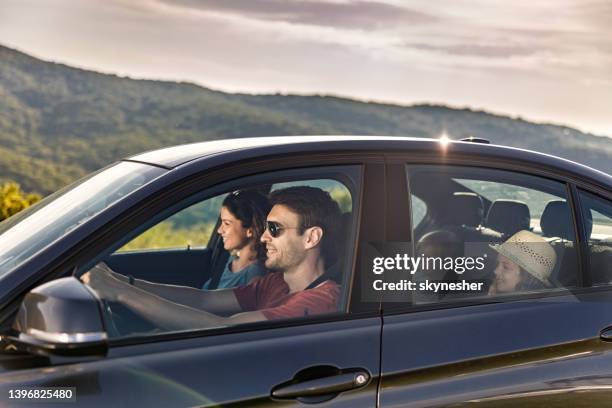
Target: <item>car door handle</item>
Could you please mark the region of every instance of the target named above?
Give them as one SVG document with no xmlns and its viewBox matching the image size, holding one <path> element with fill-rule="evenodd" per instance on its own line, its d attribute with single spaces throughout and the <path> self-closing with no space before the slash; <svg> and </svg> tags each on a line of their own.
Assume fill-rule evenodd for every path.
<svg viewBox="0 0 612 408">
<path fill-rule="evenodd" d="M 369 372 L 359 369 L 354 371 L 323 377 L 286 385 L 281 385 L 272 391 L 272 397 L 280 399 L 299 399 L 304 398 L 335 395 L 340 393 L 346 391 L 363 387 L 369 383 L 370 377 Z"/>
</svg>

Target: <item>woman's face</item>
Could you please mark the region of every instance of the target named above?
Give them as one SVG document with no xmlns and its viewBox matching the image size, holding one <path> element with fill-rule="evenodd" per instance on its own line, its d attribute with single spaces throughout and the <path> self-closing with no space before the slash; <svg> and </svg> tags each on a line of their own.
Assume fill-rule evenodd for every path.
<svg viewBox="0 0 612 408">
<path fill-rule="evenodd" d="M 229 251 L 242 249 L 250 242 L 252 235 L 250 228 L 244 228 L 240 220 L 235 217 L 226 207 L 222 207 L 220 213 L 221 223 L 217 231 L 222 237 L 225 249 Z"/>
<path fill-rule="evenodd" d="M 518 265 L 503 255 L 499 254 L 497 266 L 494 271 L 496 279 L 495 280 L 495 284 L 498 292 L 510 292 L 514 291 L 521 280 L 521 271 Z"/>
</svg>

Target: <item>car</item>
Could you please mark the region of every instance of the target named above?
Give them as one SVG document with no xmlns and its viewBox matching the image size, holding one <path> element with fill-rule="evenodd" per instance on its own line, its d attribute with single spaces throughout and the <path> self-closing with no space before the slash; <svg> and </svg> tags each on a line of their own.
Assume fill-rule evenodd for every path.
<svg viewBox="0 0 612 408">
<path fill-rule="evenodd" d="M 542 406 L 609 405 L 612 382 L 612 177 L 589 167 L 548 155 L 474 140 L 456 141 L 397 137 L 305 136 L 233 139 L 189 144 L 143 153 L 119 161 L 67 187 L 0 224 L 0 391 L 3 405 L 37 404 L 42 398 L 82 406 L 299 406 L 305 404 L 345 407 L 490 406 Z M 174 318 L 176 325 L 157 322 L 157 310 L 146 305 L 134 311 L 134 299 L 107 297 L 89 281 L 102 264 L 154 305 L 157 300 L 134 284 L 137 280 L 186 288 L 198 295 L 207 280 L 214 290 L 229 255 L 220 236 L 219 211 L 227 195 L 251 190 L 265 196 L 294 186 L 323 191 L 337 204 L 335 250 L 325 261 L 327 277 L 337 285 L 337 308 L 326 312 L 242 322 L 220 317 L 222 325 L 188 320 L 195 306 Z M 501 259 L 514 260 L 511 243 L 541 264 L 546 284 L 505 291 L 499 278 Z M 268 214 L 267 235 L 277 226 Z"/>
</svg>

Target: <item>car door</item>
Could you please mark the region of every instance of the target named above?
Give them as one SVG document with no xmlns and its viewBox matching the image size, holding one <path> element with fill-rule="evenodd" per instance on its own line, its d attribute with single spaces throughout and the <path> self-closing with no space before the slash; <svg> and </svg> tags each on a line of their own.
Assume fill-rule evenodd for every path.
<svg viewBox="0 0 612 408">
<path fill-rule="evenodd" d="M 472 292 L 432 293 L 431 289 L 407 292 L 402 300 L 383 293 L 383 335 L 380 398 L 380 407 L 453 406 L 594 406 L 607 404 L 612 378 L 610 344 L 599 336 L 610 324 L 612 305 L 609 288 L 597 290 L 583 287 L 581 271 L 581 247 L 585 235 L 574 227 L 586 224 L 584 219 L 571 204 L 577 201 L 572 185 L 550 177 L 532 176 L 526 171 L 500 171 L 484 167 L 485 159 L 473 164 L 479 167 L 452 166 L 452 160 L 446 158 L 444 164 L 405 167 L 406 179 L 394 189 L 401 189 L 406 182 L 419 211 L 412 219 L 429 225 L 426 231 L 418 224 L 396 234 L 413 243 L 411 256 L 423 259 L 432 255 L 424 244 L 433 241 L 432 237 L 449 236 L 460 239 L 461 257 L 482 256 L 484 271 L 460 271 L 436 275 L 436 270 L 420 270 L 407 278 L 417 282 L 429 279 L 440 281 L 483 283 L 484 287 Z M 498 260 L 491 256 L 491 247 L 510 239 L 513 226 L 540 236 L 555 252 L 556 263 L 550 278 L 551 286 L 544 289 L 492 294 L 491 285 L 497 286 Z M 507 213 L 497 220 L 492 208 L 471 226 L 476 209 L 464 207 L 468 203 L 494 207 L 504 203 Z M 600 225 L 598 243 L 607 242 L 600 232 L 607 231 L 603 205 L 598 204 Z M 456 242 L 442 241 L 445 246 L 437 253 L 452 256 Z M 526 210 L 530 211 L 529 220 L 523 220 L 517 215 Z M 532 251 L 541 254 L 541 248 L 534 244 Z M 397 279 L 391 273 L 387 279 Z M 396 166 L 406 165 L 398 160 Z M 492 225 L 500 230 L 492 232 Z"/>
<path fill-rule="evenodd" d="M 346 185 L 351 197 L 330 191 L 332 198 L 349 206 L 348 216 L 343 216 L 346 232 L 344 250 L 338 255 L 342 297 L 339 312 L 318 316 L 314 315 L 292 320 L 268 321 L 232 327 L 218 327 L 206 330 L 199 328 L 178 332 L 165 331 L 133 332 L 128 335 L 111 337 L 107 356 L 100 358 L 43 358 L 28 356 L 0 356 L 0 388 L 3 396 L 10 390 L 22 387 L 69 387 L 74 390 L 77 403 L 88 406 L 251 406 L 319 404 L 326 406 L 376 406 L 379 376 L 381 321 L 378 302 L 363 302 L 360 290 L 359 263 L 362 241 L 381 241 L 379 219 L 376 213 L 384 187 L 380 182 L 383 165 L 376 159 L 369 158 L 367 162 L 353 156 L 347 164 L 323 167 L 313 165 L 300 167 L 299 157 L 289 169 L 280 168 L 266 173 L 234 178 L 211 189 L 198 193 L 205 198 L 259 183 L 316 185 L 323 189 L 330 185 L 329 180 Z M 82 259 L 83 265 L 111 256 L 119 248 L 167 216 L 160 213 L 128 234 L 117 238 L 116 242 L 93 259 Z M 316 162 L 316 157 L 308 157 L 308 163 Z"/>
</svg>

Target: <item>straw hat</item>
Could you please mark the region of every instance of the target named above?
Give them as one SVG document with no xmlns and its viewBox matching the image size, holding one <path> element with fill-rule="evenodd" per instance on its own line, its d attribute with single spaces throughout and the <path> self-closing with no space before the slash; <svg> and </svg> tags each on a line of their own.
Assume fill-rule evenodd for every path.
<svg viewBox="0 0 612 408">
<path fill-rule="evenodd" d="M 509 238 L 508 240 L 501 244 L 489 245 L 492 249 L 511 260 L 545 285 L 550 286 L 549 278 L 554 268 L 556 261 L 556 254 L 552 246 L 543 238 L 527 230 L 521 230 Z"/>
</svg>

